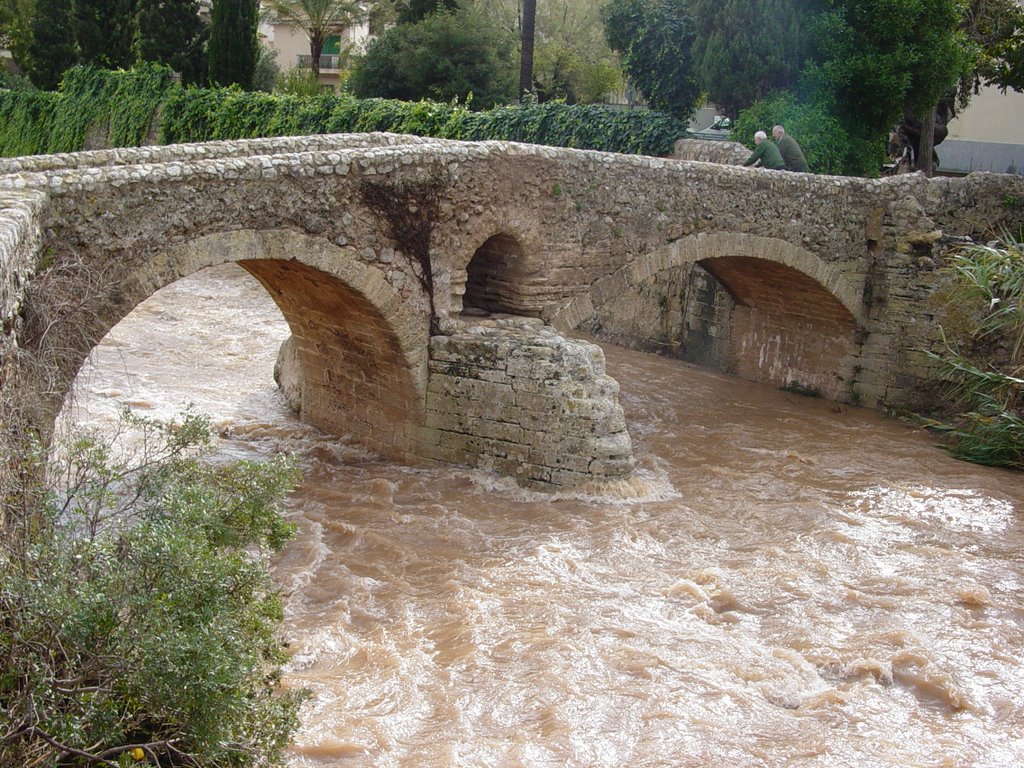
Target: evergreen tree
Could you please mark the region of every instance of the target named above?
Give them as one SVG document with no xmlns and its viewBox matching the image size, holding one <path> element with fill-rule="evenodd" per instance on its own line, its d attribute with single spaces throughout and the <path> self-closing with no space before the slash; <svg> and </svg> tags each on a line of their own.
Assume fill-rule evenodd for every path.
<svg viewBox="0 0 1024 768">
<path fill-rule="evenodd" d="M 199 0 L 137 0 L 137 25 L 134 46 L 136 60 L 166 64 L 181 74 L 184 82 L 200 82 L 205 79 L 204 48 L 207 31 L 199 16 Z"/>
<path fill-rule="evenodd" d="M 259 0 L 217 0 L 212 6 L 212 19 L 208 52 L 209 80 L 212 85 L 227 86 L 235 83 L 247 90 L 251 90 L 258 54 L 257 30 L 259 7 Z"/>
<path fill-rule="evenodd" d="M 641 91 L 650 106 L 686 121 L 693 113 L 700 95 L 691 55 L 694 36 L 693 18 L 689 12 L 686 0 L 612 0 L 602 9 L 605 35 L 610 47 L 619 53 L 627 76 Z"/>
<path fill-rule="evenodd" d="M 473 107 L 486 108 L 514 101 L 516 92 L 514 39 L 470 5 L 455 12 L 432 13 L 416 24 L 395 26 L 370 43 L 365 55 L 357 61 L 348 81 L 348 86 L 357 97 L 381 97 L 412 101 L 426 98 L 439 101 L 464 100 L 471 94 Z"/>
<path fill-rule="evenodd" d="M 74 40 L 74 29 L 72 13 L 71 0 L 36 0 L 36 6 L 31 25 L 31 42 L 28 54 L 27 73 L 33 84 L 42 89 L 55 90 L 59 84 L 64 71 L 76 63 L 77 58 Z"/>
<path fill-rule="evenodd" d="M 690 6 L 696 21 L 693 55 L 698 77 L 709 98 L 724 112 L 735 119 L 741 111 L 773 90 L 790 87 L 796 81 L 802 62 L 802 34 L 805 18 L 801 13 L 810 11 L 810 4 L 796 0 L 712 0 L 691 0 Z"/>
<path fill-rule="evenodd" d="M 81 63 L 92 65 L 104 69 L 129 68 L 134 62 L 134 54 L 132 49 L 134 30 L 135 0 L 75 0 L 74 7 L 75 34 Z"/>
<path fill-rule="evenodd" d="M 889 131 L 907 115 L 918 118 L 925 164 L 931 163 L 935 107 L 973 67 L 979 53 L 960 28 L 963 16 L 959 0 L 903 0 L 897 14 L 888 0 L 844 0 L 816 19 L 813 33 L 814 61 L 804 68 L 804 84 L 811 87 L 815 98 L 826 104 L 849 132 L 851 159 L 862 157 L 862 173 L 877 171 L 879 157 Z"/>
</svg>

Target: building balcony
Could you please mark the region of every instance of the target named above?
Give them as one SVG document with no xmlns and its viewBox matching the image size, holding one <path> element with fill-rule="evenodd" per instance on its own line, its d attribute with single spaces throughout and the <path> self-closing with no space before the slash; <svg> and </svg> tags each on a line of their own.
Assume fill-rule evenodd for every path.
<svg viewBox="0 0 1024 768">
<path fill-rule="evenodd" d="M 340 64 L 341 57 L 337 54 L 324 54 L 319 57 L 319 71 L 323 73 L 330 72 L 337 72 L 341 69 Z M 309 55 L 304 55 L 300 54 L 297 58 L 298 59 L 297 66 L 301 69 L 312 69 L 313 56 Z"/>
</svg>

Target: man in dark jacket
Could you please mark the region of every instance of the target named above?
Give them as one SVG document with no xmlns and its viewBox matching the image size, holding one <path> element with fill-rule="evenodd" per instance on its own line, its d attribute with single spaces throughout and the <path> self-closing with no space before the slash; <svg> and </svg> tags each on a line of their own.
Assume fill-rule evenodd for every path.
<svg viewBox="0 0 1024 768">
<path fill-rule="evenodd" d="M 786 134 L 783 125 L 774 125 L 773 130 L 773 137 L 785 164 L 785 168 L 790 171 L 803 172 L 808 172 L 808 166 L 802 150 L 796 140 Z"/>
<path fill-rule="evenodd" d="M 748 166 L 759 163 L 761 167 L 777 170 L 784 170 L 786 166 L 780 153 L 775 144 L 767 140 L 767 134 L 763 131 L 757 131 L 754 136 L 755 148 L 753 152 L 743 165 Z"/>
</svg>

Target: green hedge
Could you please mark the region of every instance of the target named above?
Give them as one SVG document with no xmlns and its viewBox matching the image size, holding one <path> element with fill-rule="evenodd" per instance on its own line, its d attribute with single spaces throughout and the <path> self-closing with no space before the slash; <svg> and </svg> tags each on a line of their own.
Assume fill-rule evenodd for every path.
<svg viewBox="0 0 1024 768">
<path fill-rule="evenodd" d="M 583 106 L 554 103 L 511 106 L 476 113 L 460 103 L 414 102 L 326 95 L 312 97 L 240 91 L 236 88 L 214 89 L 183 88 L 173 82 L 170 69 L 147 65 L 134 70 L 113 72 L 76 67 L 67 73 L 58 92 L 0 90 L 0 154 L 7 156 L 72 151 L 95 147 L 138 146 L 156 129 L 161 144 L 278 136 L 381 131 L 463 140 L 502 140 L 658 156 L 670 153 L 675 140 L 685 135 L 685 125 L 670 116 L 647 110 L 620 111 L 607 106 Z"/>
</svg>

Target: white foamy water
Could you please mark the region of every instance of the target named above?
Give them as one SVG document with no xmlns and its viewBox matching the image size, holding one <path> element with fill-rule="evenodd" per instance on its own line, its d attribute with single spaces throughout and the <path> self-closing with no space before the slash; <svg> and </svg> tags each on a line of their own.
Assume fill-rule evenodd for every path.
<svg viewBox="0 0 1024 768">
<path fill-rule="evenodd" d="M 924 434 L 871 413 L 767 389 L 669 360 L 607 347 L 608 373 L 618 379 L 639 465 L 637 479 L 615 486 L 550 495 L 520 489 L 505 479 L 463 468 L 410 468 L 378 461 L 365 450 L 299 424 L 286 413 L 270 376 L 274 358 L 287 330 L 261 286 L 229 266 L 182 280 L 140 307 L 108 337 L 80 376 L 76 419 L 106 425 L 123 402 L 149 415 L 170 417 L 191 401 L 218 424 L 226 456 L 298 452 L 307 474 L 288 504 L 300 533 L 278 558 L 274 572 L 287 596 L 288 684 L 312 689 L 291 761 L 294 768 L 338 766 L 822 766 L 968 766 L 981 768 L 1024 765 L 1022 561 L 1024 477 L 953 461 Z"/>
</svg>

